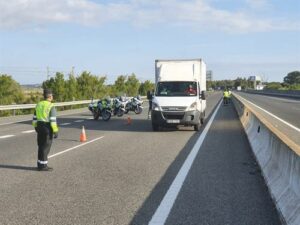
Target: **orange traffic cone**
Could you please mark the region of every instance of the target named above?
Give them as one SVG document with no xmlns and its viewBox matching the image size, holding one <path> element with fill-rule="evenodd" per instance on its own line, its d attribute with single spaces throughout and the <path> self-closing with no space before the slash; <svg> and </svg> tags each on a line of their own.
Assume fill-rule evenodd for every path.
<svg viewBox="0 0 300 225">
<path fill-rule="evenodd" d="M 130 125 L 131 123 L 131 117 L 128 116 L 127 121 L 127 125 Z"/>
<path fill-rule="evenodd" d="M 80 142 L 86 142 L 87 140 L 85 131 L 84 126 L 82 126 L 82 130 L 80 136 Z"/>
</svg>

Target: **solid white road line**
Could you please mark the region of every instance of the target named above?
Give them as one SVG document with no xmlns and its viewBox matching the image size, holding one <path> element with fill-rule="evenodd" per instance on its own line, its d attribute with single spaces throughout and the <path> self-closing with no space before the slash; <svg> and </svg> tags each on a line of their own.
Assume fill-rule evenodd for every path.
<svg viewBox="0 0 300 225">
<path fill-rule="evenodd" d="M 32 133 L 36 131 L 34 130 L 29 130 L 25 131 L 22 131 L 22 133 Z"/>
<path fill-rule="evenodd" d="M 54 154 L 49 156 L 48 158 L 52 158 L 65 153 L 73 150 L 85 145 L 89 144 L 98 140 L 102 139 L 104 136 L 100 136 L 102 137 L 99 137 L 90 141 L 86 142 L 76 146 L 70 148 L 60 152 Z"/>
<path fill-rule="evenodd" d="M 12 137 L 16 135 L 3 135 L 5 136 L 0 136 L 0 140 L 1 139 Z"/>
<path fill-rule="evenodd" d="M 222 104 L 222 100 L 220 102 L 216 109 L 211 118 L 205 127 L 202 133 L 193 147 L 187 158 L 181 168 L 164 197 L 149 223 L 149 225 L 163 225 L 165 222 L 174 204 L 180 190 L 191 167 L 193 163 L 193 162 L 197 155 L 204 140 L 213 121 L 218 111 L 221 104 Z"/>
<path fill-rule="evenodd" d="M 83 122 L 85 120 L 77 120 L 73 122 L 80 123 L 78 122 Z"/>
<path fill-rule="evenodd" d="M 72 123 L 63 123 L 61 124 L 58 125 L 60 126 L 70 125 Z"/>
<path fill-rule="evenodd" d="M 289 123 L 273 114 L 266 110 L 262 108 L 247 100 L 239 95 L 239 97 L 243 99 L 245 101 L 261 110 L 275 118 L 283 123 L 299 132 L 300 132 L 300 129 L 297 127 Z"/>
</svg>

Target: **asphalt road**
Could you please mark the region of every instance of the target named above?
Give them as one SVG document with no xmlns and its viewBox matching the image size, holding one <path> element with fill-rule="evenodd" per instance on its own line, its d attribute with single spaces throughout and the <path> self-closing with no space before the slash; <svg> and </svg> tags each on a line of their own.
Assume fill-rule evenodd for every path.
<svg viewBox="0 0 300 225">
<path fill-rule="evenodd" d="M 91 114 L 87 112 L 59 117 L 60 131 L 58 139 L 54 141 L 50 154 L 49 165 L 55 168 L 53 172 L 39 172 L 35 170 L 37 156 L 36 135 L 33 131 L 30 121 L 4 125 L 0 127 L 0 210 L 0 225 L 67 224 L 148 224 L 199 137 L 204 132 L 195 132 L 192 128 L 186 127 L 158 132 L 153 132 L 145 110 L 142 115 L 129 114 L 133 122 L 128 126 L 126 117 L 118 118 L 114 117 L 108 122 L 91 120 Z M 165 224 L 252 224 L 275 225 L 280 223 L 275 209 L 254 159 L 244 132 L 232 106 L 220 107 L 186 178 L 167 219 Z M 208 97 L 207 115 L 211 115 L 221 97 L 219 92 Z M 88 140 L 83 146 L 79 141 L 80 130 L 84 124 Z"/>
<path fill-rule="evenodd" d="M 251 103 L 251 105 L 254 109 L 259 111 L 261 115 L 277 128 L 283 133 L 287 135 L 292 141 L 299 145 L 300 145 L 300 122 L 299 118 L 300 112 L 300 100 L 291 98 L 279 97 L 275 97 L 263 95 L 246 93 L 240 92 L 235 92 L 237 95 L 242 97 Z M 258 106 L 259 108 L 255 107 L 254 105 Z"/>
<path fill-rule="evenodd" d="M 277 116 L 288 122 L 292 124 L 300 129 L 300 122 L 299 118 L 300 112 L 300 100 L 291 98 L 277 97 L 262 95 L 254 94 L 239 92 L 234 92 L 237 94 L 263 108 Z"/>
</svg>

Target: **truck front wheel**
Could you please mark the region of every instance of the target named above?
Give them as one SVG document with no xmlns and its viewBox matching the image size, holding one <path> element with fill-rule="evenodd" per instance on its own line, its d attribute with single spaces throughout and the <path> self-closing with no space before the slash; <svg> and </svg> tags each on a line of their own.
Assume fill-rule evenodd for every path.
<svg viewBox="0 0 300 225">
<path fill-rule="evenodd" d="M 195 131 L 199 131 L 201 127 L 201 123 L 197 123 L 199 124 L 194 125 L 194 129 Z"/>
<path fill-rule="evenodd" d="M 200 121 L 201 125 L 204 124 L 204 118 L 201 118 Z"/>
<path fill-rule="evenodd" d="M 204 124 L 205 115 L 205 111 L 204 111 L 200 119 L 201 126 L 202 125 Z"/>
<path fill-rule="evenodd" d="M 202 123 L 203 125 L 202 120 L 203 120 L 202 116 L 201 116 L 198 121 L 198 123 L 194 125 L 194 129 L 195 131 L 199 131 L 201 127 Z"/>
</svg>

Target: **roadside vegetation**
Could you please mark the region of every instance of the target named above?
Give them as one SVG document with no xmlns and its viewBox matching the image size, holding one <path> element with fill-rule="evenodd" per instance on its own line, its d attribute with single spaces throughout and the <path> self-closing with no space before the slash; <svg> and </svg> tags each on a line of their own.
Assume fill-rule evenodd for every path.
<svg viewBox="0 0 300 225">
<path fill-rule="evenodd" d="M 283 78 L 283 82 L 265 82 L 261 83 L 265 86 L 265 89 L 274 90 L 300 90 L 300 71 L 294 71 L 289 73 Z M 209 90 L 210 88 L 215 90 L 220 89 L 228 88 L 235 89 L 239 86 L 244 90 L 247 89 L 253 89 L 254 85 L 254 82 L 249 79 L 240 77 L 236 78 L 238 79 L 232 80 L 207 81 L 207 89 Z"/>
<path fill-rule="evenodd" d="M 114 97 L 123 95 L 130 96 L 134 96 L 138 95 L 145 96 L 149 90 L 154 89 L 154 83 L 148 80 L 142 82 L 138 80 L 135 74 L 118 76 L 114 83 L 115 84 L 106 84 L 107 77 L 94 75 L 84 70 L 79 76 L 69 75 L 66 80 L 64 74 L 57 72 L 55 76 L 43 82 L 40 87 L 30 88 L 24 88 L 13 79 L 10 75 L 0 74 L 0 105 L 23 104 L 36 103 L 42 99 L 42 92 L 43 88 L 51 88 L 53 92 L 55 102 L 60 102 L 93 99 L 99 99 L 107 96 Z M 31 113 L 32 110 L 18 110 L 14 112 L 0 111 L 0 116 L 8 116 L 14 113 L 17 115 Z M 74 108 L 77 106 L 69 106 L 67 107 L 61 107 L 60 110 L 67 109 L 71 107 Z"/>
<path fill-rule="evenodd" d="M 289 73 L 285 76 L 282 83 L 278 82 L 271 82 L 267 84 L 266 89 L 273 90 L 300 90 L 300 71 L 294 71 Z"/>
<path fill-rule="evenodd" d="M 154 89 L 154 83 L 148 80 L 144 82 L 139 81 L 134 73 L 130 75 L 119 75 L 113 84 L 106 84 L 107 78 L 106 76 L 99 76 L 91 74 L 90 72 L 84 71 L 79 76 L 69 75 L 66 80 L 64 73 L 57 72 L 55 76 L 45 81 L 38 87 L 28 88 L 23 87 L 13 79 L 10 75 L 4 74 L 0 74 L 0 105 L 21 104 L 32 104 L 36 103 L 42 99 L 42 92 L 43 88 L 51 88 L 54 95 L 55 102 L 60 102 L 93 99 L 99 99 L 108 96 L 112 97 L 121 96 L 135 96 L 137 95 L 146 96 L 147 92 Z M 283 78 L 283 82 L 275 82 L 263 83 L 266 89 L 279 90 L 300 90 L 300 71 L 294 71 L 289 73 Z M 243 89 L 253 89 L 253 82 L 246 78 L 238 77 L 236 80 L 207 81 L 207 90 L 215 90 L 227 88 L 235 89 L 239 86 Z M 14 114 L 18 115 L 32 113 L 32 110 L 17 110 L 14 112 L 4 111 L 0 111 L 0 116 L 8 116 Z M 82 107 L 80 106 L 70 106 L 61 108 L 58 110 L 63 110 L 71 108 Z"/>
</svg>

